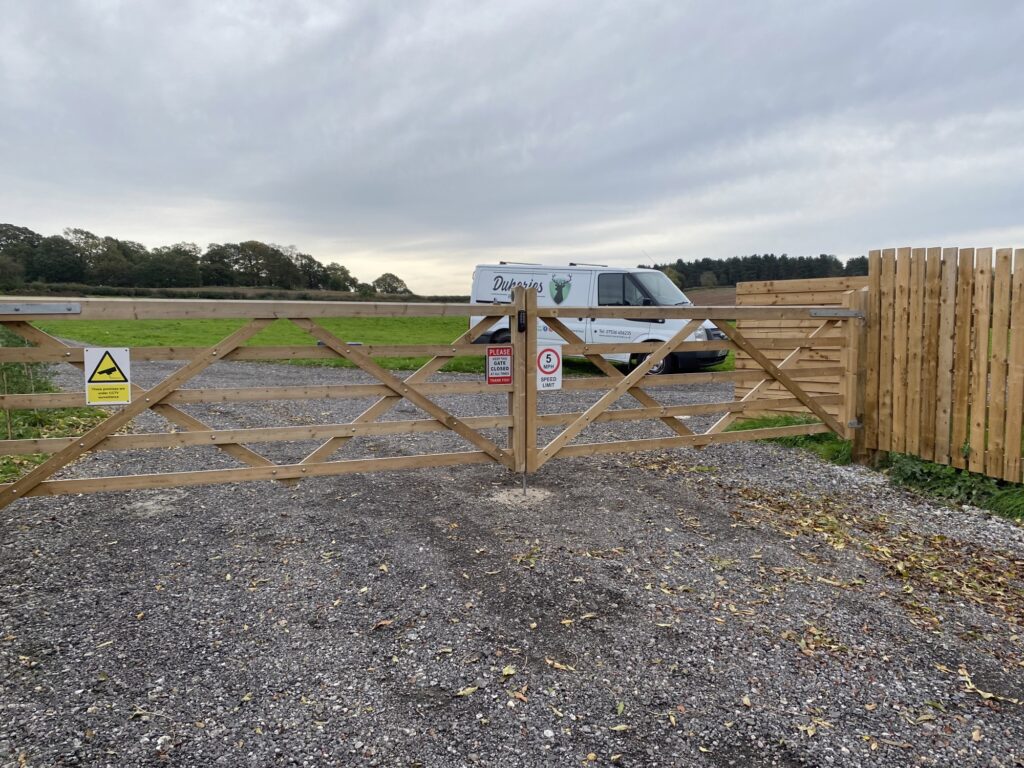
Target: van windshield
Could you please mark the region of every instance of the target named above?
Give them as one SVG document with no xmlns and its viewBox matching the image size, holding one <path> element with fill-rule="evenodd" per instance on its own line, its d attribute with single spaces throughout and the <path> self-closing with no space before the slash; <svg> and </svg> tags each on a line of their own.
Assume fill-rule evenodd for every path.
<svg viewBox="0 0 1024 768">
<path fill-rule="evenodd" d="M 691 305 L 693 304 L 680 289 L 663 272 L 635 272 L 630 275 L 639 282 L 645 291 L 649 293 L 655 304 L 660 306 Z"/>
</svg>

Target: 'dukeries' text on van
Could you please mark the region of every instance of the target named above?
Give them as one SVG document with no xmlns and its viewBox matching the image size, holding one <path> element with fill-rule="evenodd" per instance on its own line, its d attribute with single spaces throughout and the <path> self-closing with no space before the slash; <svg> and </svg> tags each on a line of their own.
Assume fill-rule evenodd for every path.
<svg viewBox="0 0 1024 768">
<path fill-rule="evenodd" d="M 529 289 L 531 288 L 537 290 L 538 294 L 543 295 L 544 289 L 543 283 L 535 280 L 525 279 L 506 278 L 500 274 L 496 274 L 493 279 L 493 286 L 492 290 L 497 293 L 506 293 L 511 292 L 514 287 L 519 286 Z"/>
</svg>

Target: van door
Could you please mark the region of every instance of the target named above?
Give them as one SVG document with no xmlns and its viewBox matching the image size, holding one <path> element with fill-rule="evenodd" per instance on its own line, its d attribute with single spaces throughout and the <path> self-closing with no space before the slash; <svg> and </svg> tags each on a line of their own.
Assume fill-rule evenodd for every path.
<svg viewBox="0 0 1024 768">
<path fill-rule="evenodd" d="M 592 343 L 631 343 L 649 338 L 651 326 L 650 320 L 631 320 L 619 318 L 597 318 L 590 321 L 588 341 Z M 602 272 L 597 274 L 597 306 L 602 307 L 629 306 L 644 306 L 645 295 L 637 284 L 629 278 L 628 273 Z M 606 355 L 607 358 L 627 363 L 630 357 L 628 353 Z"/>
</svg>

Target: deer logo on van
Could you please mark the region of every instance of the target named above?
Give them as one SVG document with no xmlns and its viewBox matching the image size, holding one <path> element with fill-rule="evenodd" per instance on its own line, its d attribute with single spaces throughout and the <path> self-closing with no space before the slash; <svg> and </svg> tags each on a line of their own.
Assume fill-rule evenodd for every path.
<svg viewBox="0 0 1024 768">
<path fill-rule="evenodd" d="M 549 285 L 551 297 L 555 304 L 560 304 L 568 298 L 571 288 L 572 275 L 554 275 L 551 280 Z"/>
</svg>

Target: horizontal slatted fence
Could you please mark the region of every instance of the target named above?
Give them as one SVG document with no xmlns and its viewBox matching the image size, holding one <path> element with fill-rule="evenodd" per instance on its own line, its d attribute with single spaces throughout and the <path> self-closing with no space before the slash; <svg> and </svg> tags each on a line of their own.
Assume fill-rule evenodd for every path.
<svg viewBox="0 0 1024 768">
<path fill-rule="evenodd" d="M 736 303 L 741 306 L 796 306 L 810 304 L 833 307 L 852 307 L 852 292 L 867 287 L 867 277 L 841 277 L 834 278 L 741 282 L 737 284 Z M 843 393 L 844 379 L 842 375 L 817 376 L 813 370 L 826 365 L 843 365 L 847 351 L 848 332 L 845 327 L 834 326 L 824 330 L 814 338 L 813 344 L 803 347 L 798 357 L 790 365 L 794 379 L 811 394 L 822 397 L 832 397 Z M 816 319 L 782 320 L 757 320 L 739 319 L 736 326 L 746 337 L 757 340 L 767 357 L 778 364 L 799 348 L 796 339 L 808 336 L 823 324 Z M 772 383 L 762 392 L 762 397 L 783 398 L 789 397 L 786 389 L 777 383 Z M 760 369 L 757 363 L 741 352 L 736 352 L 736 366 L 737 370 Z M 749 393 L 751 385 L 738 381 L 734 392 L 738 400 Z M 789 345 L 768 348 L 762 340 L 789 339 Z M 833 415 L 840 416 L 841 403 L 826 406 Z M 798 413 L 808 413 L 807 409 L 797 405 L 783 410 Z"/>
</svg>

